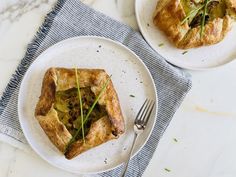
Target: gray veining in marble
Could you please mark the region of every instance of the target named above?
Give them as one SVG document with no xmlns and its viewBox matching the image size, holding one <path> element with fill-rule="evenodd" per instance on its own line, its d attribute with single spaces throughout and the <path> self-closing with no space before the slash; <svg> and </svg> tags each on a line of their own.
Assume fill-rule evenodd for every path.
<svg viewBox="0 0 236 177">
<path fill-rule="evenodd" d="M 15 3 L 13 4 L 8 6 L 0 11 L 0 24 L 2 21 L 9 20 L 11 22 L 17 21 L 20 17 L 28 12 L 29 12 L 37 8 L 38 8 L 43 5 L 50 4 L 52 3 L 52 0 L 36 0 L 38 1 L 32 0 L 18 0 L 20 1 L 15 1 Z"/>
</svg>

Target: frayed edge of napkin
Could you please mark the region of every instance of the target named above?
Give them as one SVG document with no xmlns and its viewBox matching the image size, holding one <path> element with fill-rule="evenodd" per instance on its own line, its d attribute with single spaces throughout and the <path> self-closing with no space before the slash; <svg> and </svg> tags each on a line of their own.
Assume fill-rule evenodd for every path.
<svg viewBox="0 0 236 177">
<path fill-rule="evenodd" d="M 27 46 L 27 50 L 25 54 L 25 56 L 21 61 L 20 63 L 5 89 L 0 100 L 0 115 L 2 114 L 10 99 L 12 94 L 19 85 L 24 75 L 29 67 L 33 61 L 31 61 L 33 56 L 34 56 L 44 39 L 47 35 L 50 29 L 55 18 L 62 8 L 66 0 L 58 0 L 57 4 L 54 7 L 52 11 L 47 14 L 45 19 L 42 25 L 41 26 L 38 30 L 34 38 L 31 43 Z"/>
</svg>

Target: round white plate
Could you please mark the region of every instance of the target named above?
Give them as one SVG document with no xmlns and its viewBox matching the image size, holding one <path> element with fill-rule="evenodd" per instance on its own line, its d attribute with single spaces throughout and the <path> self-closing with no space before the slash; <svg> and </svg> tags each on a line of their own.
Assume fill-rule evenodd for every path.
<svg viewBox="0 0 236 177">
<path fill-rule="evenodd" d="M 153 13 L 156 7 L 158 0 L 136 0 L 135 9 L 137 21 L 141 32 L 146 40 L 152 48 L 158 52 L 161 55 L 169 62 L 173 64 L 182 68 L 197 70 L 202 70 L 217 67 L 230 62 L 231 61 L 236 58 L 236 43 L 234 39 L 236 39 L 236 24 L 232 29 L 226 36 L 224 40 L 217 44 L 209 46 L 192 49 L 182 50 L 175 47 L 168 39 L 163 32 L 158 29 L 153 23 L 152 16 L 153 18 Z"/>
<path fill-rule="evenodd" d="M 26 73 L 21 85 L 18 102 L 18 108 L 19 118 L 25 137 L 33 149 L 37 153 L 44 159 L 51 164 L 62 169 L 75 173 L 85 174 L 86 173 L 95 173 L 107 171 L 118 166 L 127 159 L 133 137 L 133 123 L 136 114 L 146 98 L 151 98 L 157 102 L 156 91 L 152 77 L 144 64 L 134 53 L 124 46 L 111 40 L 98 37 L 75 37 L 56 44 L 45 51 L 35 60 Z M 106 70 L 109 75 L 112 75 L 112 81 L 119 97 L 120 103 L 125 120 L 126 132 L 119 139 L 110 141 L 86 152 L 71 160 L 67 160 L 56 148 L 49 140 L 34 117 L 34 110 L 41 91 L 41 85 L 44 74 L 49 67 L 86 68 L 102 68 Z M 135 147 L 134 154 L 138 152 L 146 142 L 153 128 L 156 119 L 157 103 L 155 108 L 144 132 L 139 138 Z"/>
</svg>

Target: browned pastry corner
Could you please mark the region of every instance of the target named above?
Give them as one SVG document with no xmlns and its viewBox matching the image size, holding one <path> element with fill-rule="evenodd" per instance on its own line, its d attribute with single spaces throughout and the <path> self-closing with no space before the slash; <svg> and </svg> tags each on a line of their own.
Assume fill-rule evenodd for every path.
<svg viewBox="0 0 236 177">
<path fill-rule="evenodd" d="M 76 78 L 74 69 L 58 68 L 49 68 L 45 74 L 42 85 L 41 94 L 35 110 L 35 116 L 44 131 L 55 146 L 63 153 L 66 151 L 65 156 L 70 159 L 92 148 L 108 141 L 119 137 L 124 131 L 124 121 L 117 94 L 111 81 L 108 84 L 106 88 L 93 111 L 85 128 L 85 144 L 80 136 L 78 137 L 74 143 L 66 150 L 68 144 L 78 127 L 81 126 L 81 121 L 77 121 L 80 114 L 80 108 L 77 96 L 77 89 Z M 83 104 L 84 113 L 88 112 L 89 108 L 94 101 L 95 97 L 100 93 L 104 84 L 109 78 L 109 77 L 105 71 L 101 69 L 78 69 L 79 81 Z"/>
<path fill-rule="evenodd" d="M 212 2 L 208 5 L 208 14 L 203 34 L 201 38 L 200 32 L 201 30 L 201 14 L 192 17 L 187 20 L 183 23 L 183 19 L 195 9 L 205 2 L 202 0 L 160 0 L 157 4 L 153 19 L 154 24 L 167 35 L 168 38 L 174 43 L 177 48 L 185 49 L 203 46 L 215 44 L 221 41 L 232 27 L 232 23 L 236 16 L 236 0 L 219 0 Z"/>
</svg>

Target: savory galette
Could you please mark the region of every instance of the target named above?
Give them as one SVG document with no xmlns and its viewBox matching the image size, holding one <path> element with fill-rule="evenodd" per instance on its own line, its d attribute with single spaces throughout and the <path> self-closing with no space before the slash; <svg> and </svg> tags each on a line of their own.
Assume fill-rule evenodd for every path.
<svg viewBox="0 0 236 177">
<path fill-rule="evenodd" d="M 35 110 L 35 116 L 46 134 L 54 145 L 63 153 L 64 153 L 66 158 L 70 159 L 80 154 L 85 151 L 108 141 L 119 137 L 124 131 L 124 121 L 117 94 L 112 83 L 110 76 L 102 69 L 77 69 L 55 68 L 49 68 L 46 73 L 43 80 L 41 94 Z"/>
<path fill-rule="evenodd" d="M 176 47 L 184 49 L 197 47 L 201 46 L 210 45 L 220 42 L 230 30 L 232 26 L 232 22 L 236 19 L 236 0 L 159 0 L 157 4 L 153 19 L 154 24 L 167 35 L 170 40 L 174 43 Z"/>
</svg>

